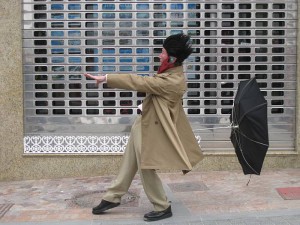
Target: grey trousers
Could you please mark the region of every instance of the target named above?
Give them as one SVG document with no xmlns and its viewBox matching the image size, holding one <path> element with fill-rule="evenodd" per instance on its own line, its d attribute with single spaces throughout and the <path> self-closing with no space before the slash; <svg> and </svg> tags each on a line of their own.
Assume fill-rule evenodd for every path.
<svg viewBox="0 0 300 225">
<path fill-rule="evenodd" d="M 138 116 L 131 130 L 131 134 L 123 157 L 121 166 L 118 174 L 116 178 L 112 183 L 103 197 L 104 200 L 116 203 L 120 202 L 123 195 L 127 193 L 128 190 L 137 171 L 139 171 L 140 176 L 143 186 L 145 192 L 148 198 L 153 205 L 155 211 L 162 211 L 168 208 L 170 204 L 168 201 L 161 181 L 155 170 L 151 169 L 140 169 L 141 142 L 141 116 Z"/>
</svg>

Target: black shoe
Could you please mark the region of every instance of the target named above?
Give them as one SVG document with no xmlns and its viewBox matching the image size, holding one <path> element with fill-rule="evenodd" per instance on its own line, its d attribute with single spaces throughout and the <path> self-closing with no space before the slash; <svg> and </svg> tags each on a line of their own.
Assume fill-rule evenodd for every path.
<svg viewBox="0 0 300 225">
<path fill-rule="evenodd" d="M 103 213 L 105 211 L 116 207 L 120 205 L 120 203 L 114 203 L 104 200 L 102 200 L 100 204 L 97 206 L 93 208 L 92 213 L 96 215 L 99 214 Z"/>
<path fill-rule="evenodd" d="M 153 211 L 148 213 L 144 215 L 144 220 L 147 221 L 155 221 L 171 217 L 172 215 L 171 206 L 169 206 L 166 210 L 162 211 Z"/>
</svg>

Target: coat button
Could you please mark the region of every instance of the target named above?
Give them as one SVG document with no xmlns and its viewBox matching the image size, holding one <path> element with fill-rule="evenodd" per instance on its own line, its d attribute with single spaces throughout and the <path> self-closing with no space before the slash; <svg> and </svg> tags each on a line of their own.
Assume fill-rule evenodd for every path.
<svg viewBox="0 0 300 225">
<path fill-rule="evenodd" d="M 155 121 L 155 124 L 158 124 L 158 121 Z"/>
</svg>

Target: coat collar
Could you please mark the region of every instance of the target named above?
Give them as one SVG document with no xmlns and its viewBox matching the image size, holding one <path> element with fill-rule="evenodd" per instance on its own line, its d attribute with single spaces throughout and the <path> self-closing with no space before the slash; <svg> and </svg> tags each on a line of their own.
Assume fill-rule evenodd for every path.
<svg viewBox="0 0 300 225">
<path fill-rule="evenodd" d="M 176 66 L 178 67 L 174 67 L 169 69 L 163 72 L 166 73 L 183 73 L 183 66 Z"/>
</svg>

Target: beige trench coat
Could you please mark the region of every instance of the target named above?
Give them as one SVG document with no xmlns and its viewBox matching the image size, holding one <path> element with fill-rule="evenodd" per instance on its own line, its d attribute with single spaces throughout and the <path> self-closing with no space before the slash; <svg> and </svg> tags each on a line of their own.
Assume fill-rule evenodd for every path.
<svg viewBox="0 0 300 225">
<path fill-rule="evenodd" d="M 182 66 L 179 66 L 168 70 L 163 73 L 154 75 L 153 77 L 146 77 L 129 74 L 112 74 L 107 76 L 107 83 L 109 87 L 138 91 L 148 93 L 143 102 L 142 129 L 142 141 L 141 164 L 141 169 L 170 169 L 189 170 L 203 159 L 203 155 L 186 116 L 182 106 L 182 97 L 186 90 L 186 84 Z"/>
</svg>

